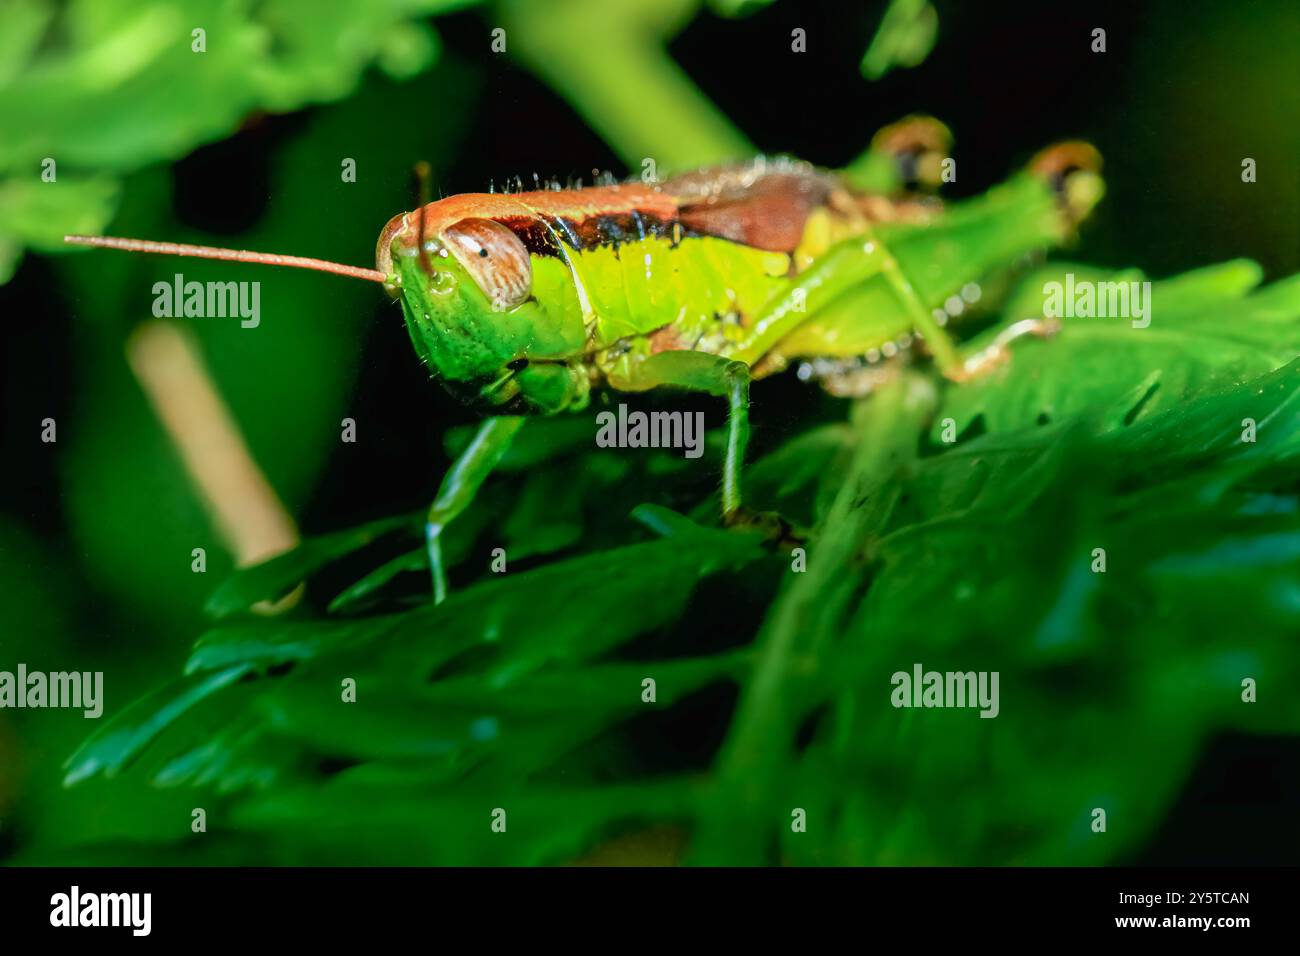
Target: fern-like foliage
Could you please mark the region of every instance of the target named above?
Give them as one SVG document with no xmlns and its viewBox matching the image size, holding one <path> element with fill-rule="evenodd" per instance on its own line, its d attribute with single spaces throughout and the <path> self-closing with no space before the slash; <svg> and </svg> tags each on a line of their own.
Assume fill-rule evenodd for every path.
<svg viewBox="0 0 1300 956">
<path fill-rule="evenodd" d="M 500 479 L 467 518 L 452 555 L 474 557 L 487 526 L 532 560 L 502 576 L 460 568 L 461 585 L 442 607 L 426 601 L 417 516 L 402 516 L 306 542 L 298 551 L 234 576 L 211 599 L 214 626 L 196 641 L 183 673 L 102 728 L 67 763 L 68 798 L 103 808 L 64 851 L 137 861 L 445 863 L 552 863 L 584 858 L 721 863 L 1100 863 L 1127 859 L 1149 838 L 1209 738 L 1219 732 L 1300 733 L 1300 703 L 1284 690 L 1300 680 L 1300 483 L 1300 279 L 1260 287 L 1254 265 L 1237 261 L 1153 284 L 1150 327 L 1113 319 L 1068 319 L 1054 340 L 1017 342 L 1013 360 L 980 381 L 955 387 L 910 368 L 837 420 L 815 424 L 748 468 L 752 499 L 812 528 L 805 556 L 650 505 L 627 511 L 656 482 L 673 482 L 682 470 L 665 459 L 632 476 L 591 447 L 587 423 L 546 422 L 524 432 Z M 994 720 L 967 709 L 895 709 L 890 675 L 925 669 L 999 672 L 1000 708 Z M 1057 264 L 1030 275 L 1008 301 L 999 325 L 1042 311 L 1042 286 L 1069 271 L 1092 280 L 1143 278 Z M 307 577 L 310 599 L 293 614 L 264 618 L 248 609 L 289 593 Z M 204 806 L 210 832 L 178 842 L 176 819 Z M 1110 818 L 1107 840 L 1090 828 L 1098 807 Z M 506 834 L 491 829 L 495 810 L 506 811 Z M 1257 703 L 1242 701 L 1246 680 L 1259 687 Z M 58 860 L 59 848 L 41 847 L 31 857 Z"/>
</svg>

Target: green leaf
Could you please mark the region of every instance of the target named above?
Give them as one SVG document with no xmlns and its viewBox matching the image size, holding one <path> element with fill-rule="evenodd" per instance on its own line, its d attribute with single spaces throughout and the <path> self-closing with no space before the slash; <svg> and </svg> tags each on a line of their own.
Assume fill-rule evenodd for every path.
<svg viewBox="0 0 1300 956">
<path fill-rule="evenodd" d="M 42 251 L 63 251 L 66 247 L 62 238 L 66 234 L 94 234 L 102 232 L 113 215 L 119 190 L 116 180 L 106 176 L 81 177 L 58 173 L 56 168 L 54 182 L 43 182 L 38 171 L 27 179 L 0 179 L 0 283 L 7 282 L 16 267 L 24 243 Z"/>
<path fill-rule="evenodd" d="M 1150 415 L 1188 398 L 1251 379 L 1287 363 L 1300 352 L 1300 276 L 1250 294 L 1260 275 L 1254 263 L 1234 262 L 1201 270 L 1175 279 L 1150 283 L 1150 325 L 1134 328 L 1134 318 L 1064 317 L 1060 333 L 1045 341 L 1023 338 L 1010 345 L 1014 359 L 958 389 L 949 389 L 931 432 L 937 441 L 948 417 L 963 431 L 979 416 L 989 431 L 1001 431 L 1060 419 L 1128 397 L 1132 402 L 1126 413 Z M 1056 266 L 1028 276 L 1007 307 L 1008 321 L 1044 315 L 1045 286 L 1050 282 L 1066 283 L 1066 268 Z M 1139 272 L 1110 273 L 1069 266 L 1076 283 L 1125 283 L 1146 281 Z M 995 327 L 971 342 L 972 353 L 988 345 L 1001 329 Z"/>
<path fill-rule="evenodd" d="M 1299 360 L 1259 379 L 1177 404 L 1125 426 L 1104 408 L 1047 428 L 1031 426 L 979 437 L 893 473 L 893 485 L 839 499 L 825 535 L 809 556 L 809 570 L 781 593 L 760 639 L 755 674 L 722 754 L 715 812 L 706 815 L 698 858 L 737 860 L 738 847 L 723 822 L 724 806 L 746 815 L 757 846 L 770 834 L 793 863 L 826 864 L 1107 862 L 1136 849 L 1161 818 L 1205 739 L 1216 729 L 1249 727 L 1254 732 L 1295 733 L 1300 707 L 1291 694 L 1263 708 L 1241 702 L 1243 678 L 1285 687 L 1300 676 L 1293 638 L 1300 616 L 1292 582 L 1300 566 L 1300 530 L 1293 476 L 1300 459 L 1300 364 Z M 1002 694 L 997 718 L 985 721 L 970 709 L 899 709 L 891 706 L 892 676 L 919 664 L 928 670 L 998 672 Z M 1123 816 L 1126 828 L 1102 844 L 1089 830 L 1095 806 Z M 793 805 L 828 825 L 793 838 L 780 821 Z M 1242 417 L 1268 423 L 1269 437 L 1242 442 Z M 794 751 L 794 731 L 821 712 L 808 749 Z M 876 435 L 853 473 L 880 474 L 869 453 L 885 436 Z M 826 547 L 842 547 L 859 560 L 825 560 Z M 1106 570 L 1096 570 L 1097 547 L 1105 550 Z M 1262 493 L 1272 499 L 1265 515 L 1257 514 Z M 879 415 L 897 415 L 887 395 Z"/>
<path fill-rule="evenodd" d="M 159 161 L 178 159 L 195 147 L 227 136 L 257 109 L 283 112 L 347 96 L 374 61 L 401 79 L 431 66 L 440 47 L 426 16 L 468 5 L 467 0 L 380 0 L 362 5 L 339 0 L 273 0 L 252 5 L 210 0 L 86 0 L 64 4 L 51 2 L 7 4 L 0 18 L 0 127 L 7 132 L 0 146 L 0 282 L 8 277 L 23 245 L 54 252 L 53 235 L 102 232 L 116 206 L 117 176 Z M 42 162 L 57 162 L 59 181 L 69 184 L 57 198 L 45 195 Z M 192 31 L 203 29 L 202 47 Z"/>
<path fill-rule="evenodd" d="M 400 574 L 407 572 L 423 572 L 427 575 L 429 571 L 429 560 L 426 550 L 422 547 L 398 555 L 339 593 L 329 604 L 328 610 L 331 614 L 354 609 L 376 593 Z"/>
<path fill-rule="evenodd" d="M 288 594 L 312 573 L 389 535 L 399 531 L 414 532 L 420 525 L 420 517 L 408 514 L 377 520 L 357 527 L 310 539 L 295 549 L 239 571 L 224 582 L 209 598 L 204 610 L 212 617 L 220 618 L 245 610 L 262 601 L 276 601 Z"/>
<path fill-rule="evenodd" d="M 136 702 L 90 737 L 65 763 L 65 785 L 70 786 L 96 773 L 102 773 L 111 776 L 119 772 L 173 722 L 216 692 L 232 684 L 248 673 L 249 667 L 241 665 L 202 675 L 187 677 Z"/>
</svg>

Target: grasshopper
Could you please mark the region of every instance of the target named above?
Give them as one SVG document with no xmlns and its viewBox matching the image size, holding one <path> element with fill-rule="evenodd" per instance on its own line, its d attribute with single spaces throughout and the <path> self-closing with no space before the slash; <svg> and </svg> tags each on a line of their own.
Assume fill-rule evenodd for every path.
<svg viewBox="0 0 1300 956">
<path fill-rule="evenodd" d="M 948 145 L 947 130 L 934 120 L 914 116 L 882 131 L 862 160 L 838 174 L 784 158 L 686 173 L 661 183 L 613 183 L 585 188 L 455 195 L 394 216 L 379 233 L 374 270 L 303 258 L 107 237 L 67 236 L 68 243 L 315 269 L 379 282 L 399 303 L 419 358 L 457 397 L 490 413 L 444 478 L 427 516 L 425 540 L 435 602 L 448 594 L 440 540 L 450 521 L 466 509 L 529 416 L 582 410 L 598 386 L 626 393 L 673 387 L 726 398 L 728 429 L 721 492 L 724 524 L 756 522 L 742 504 L 741 474 L 748 437 L 749 382 L 798 363 L 800 378 L 815 379 L 835 395 L 859 395 L 870 386 L 872 366 L 921 342 L 945 377 L 962 382 L 1003 358 L 1013 337 L 1052 331 L 1039 319 L 1014 324 L 990 348 L 964 358 L 945 331 L 944 303 L 997 269 L 1067 240 L 1102 194 L 1099 156 L 1087 143 L 1062 143 L 1040 152 L 1025 170 L 979 197 L 945 207 L 928 194 Z"/>
</svg>

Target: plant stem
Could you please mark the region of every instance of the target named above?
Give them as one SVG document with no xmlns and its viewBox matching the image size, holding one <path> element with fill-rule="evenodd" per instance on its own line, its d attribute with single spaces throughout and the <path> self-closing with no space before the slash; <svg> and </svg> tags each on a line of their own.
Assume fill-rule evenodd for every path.
<svg viewBox="0 0 1300 956">
<path fill-rule="evenodd" d="M 936 403 L 936 392 L 929 379 L 905 373 L 869 399 L 852 465 L 827 515 L 803 573 L 793 574 L 767 617 L 757 639 L 757 658 L 752 678 L 744 689 L 731 730 L 716 765 L 715 790 L 704 810 L 693 851 L 694 863 L 737 865 L 763 863 L 767 845 L 792 808 L 776 808 L 774 803 L 800 722 L 813 704 L 822 651 L 858 594 L 866 568 L 858 556 L 868 541 L 882 532 L 896 504 L 899 471 L 915 458 L 919 436 Z"/>
</svg>

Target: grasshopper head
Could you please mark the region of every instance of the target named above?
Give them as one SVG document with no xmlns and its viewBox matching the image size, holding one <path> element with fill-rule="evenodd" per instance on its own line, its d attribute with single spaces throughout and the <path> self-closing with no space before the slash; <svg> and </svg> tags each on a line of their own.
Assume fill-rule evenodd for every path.
<svg viewBox="0 0 1300 956">
<path fill-rule="evenodd" d="M 573 283 L 563 262 L 544 253 L 539 237 L 549 234 L 534 213 L 507 196 L 464 194 L 392 218 L 380 235 L 375 261 L 390 295 L 400 300 L 412 341 L 423 362 L 455 393 L 466 400 L 498 406 L 514 402 L 528 410 L 550 410 L 556 395 L 530 395 L 530 385 L 541 377 L 537 369 L 525 374 L 531 362 L 558 363 L 580 352 L 586 340 Z"/>
<path fill-rule="evenodd" d="M 943 159 L 951 155 L 952 135 L 947 126 L 935 118 L 921 115 L 912 115 L 882 129 L 872 139 L 871 149 L 893 158 L 898 176 L 904 186 L 932 192 L 941 185 Z"/>
<path fill-rule="evenodd" d="M 1048 182 L 1054 192 L 1070 226 L 1076 226 L 1087 217 L 1104 194 L 1104 184 L 1100 175 L 1102 160 L 1100 153 L 1090 144 L 1080 141 L 1067 141 L 1047 147 L 1034 156 L 1029 166 L 1031 172 Z"/>
</svg>

